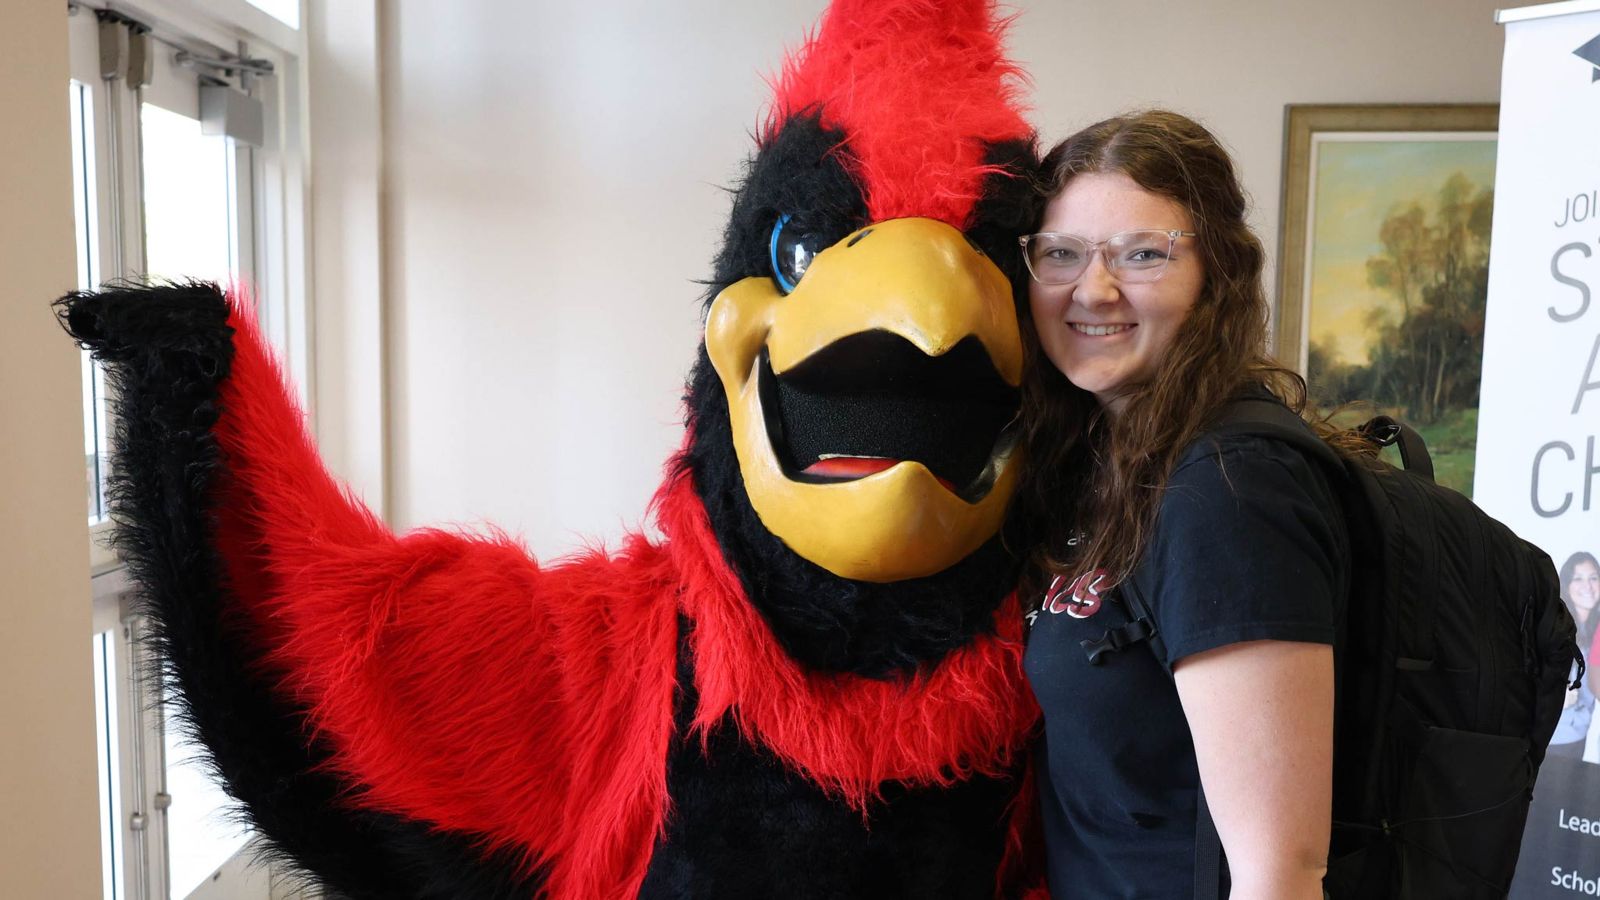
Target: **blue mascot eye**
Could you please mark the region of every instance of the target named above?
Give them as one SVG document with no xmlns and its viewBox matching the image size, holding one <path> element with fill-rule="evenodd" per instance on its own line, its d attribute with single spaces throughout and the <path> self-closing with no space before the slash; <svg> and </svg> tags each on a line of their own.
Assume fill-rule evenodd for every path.
<svg viewBox="0 0 1600 900">
<path fill-rule="evenodd" d="M 792 224 L 792 216 L 785 214 L 778 219 L 773 228 L 770 241 L 770 259 L 774 278 L 783 293 L 787 294 L 793 291 L 805 273 L 815 256 L 823 249 L 825 242 L 821 236 Z"/>
</svg>

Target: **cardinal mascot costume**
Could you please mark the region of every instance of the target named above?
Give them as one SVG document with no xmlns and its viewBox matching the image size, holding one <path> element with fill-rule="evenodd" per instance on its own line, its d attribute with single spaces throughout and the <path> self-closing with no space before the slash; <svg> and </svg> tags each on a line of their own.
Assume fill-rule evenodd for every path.
<svg viewBox="0 0 1600 900">
<path fill-rule="evenodd" d="M 114 494 L 119 547 L 155 624 L 166 675 L 188 724 L 241 809 L 274 850 L 336 895 L 358 898 L 983 898 L 1018 895 L 1035 886 L 1025 754 L 1039 714 L 1021 673 L 1022 628 L 1003 523 L 1020 465 L 1017 413 L 1024 356 L 1014 298 L 1020 264 L 1017 236 L 1030 226 L 1034 140 L 1015 102 L 1021 75 L 1002 55 L 1003 22 L 987 0 L 837 0 L 781 71 L 715 259 L 702 343 L 687 384 L 686 434 L 650 508 L 663 538 L 628 537 L 615 554 L 593 551 L 543 566 L 507 537 L 425 529 L 395 535 L 326 471 L 248 305 L 204 283 L 115 289 L 63 297 L 58 308 L 69 331 L 105 364 L 120 397 Z"/>
</svg>

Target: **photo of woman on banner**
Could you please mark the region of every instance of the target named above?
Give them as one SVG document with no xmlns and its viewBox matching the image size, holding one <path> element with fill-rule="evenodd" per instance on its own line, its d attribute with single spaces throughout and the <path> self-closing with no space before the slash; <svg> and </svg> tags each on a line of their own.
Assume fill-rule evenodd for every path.
<svg viewBox="0 0 1600 900">
<path fill-rule="evenodd" d="M 1600 563 L 1593 554 L 1581 551 L 1572 554 L 1560 569 L 1560 581 L 1563 600 L 1578 627 L 1578 645 L 1586 649 L 1588 672 L 1575 689 L 1569 690 L 1562 713 L 1547 751 L 1548 755 L 1583 759 L 1593 721 L 1596 702 L 1594 687 L 1596 680 L 1596 634 L 1600 619 L 1594 614 L 1596 605 L 1600 602 Z"/>
</svg>

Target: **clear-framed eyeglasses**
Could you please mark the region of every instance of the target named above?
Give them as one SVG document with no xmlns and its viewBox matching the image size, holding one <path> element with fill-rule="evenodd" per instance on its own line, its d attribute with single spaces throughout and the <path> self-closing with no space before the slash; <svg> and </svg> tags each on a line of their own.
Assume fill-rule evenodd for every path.
<svg viewBox="0 0 1600 900">
<path fill-rule="evenodd" d="M 1077 281 L 1087 269 L 1095 253 L 1100 253 L 1103 263 L 1114 278 L 1125 283 L 1147 283 L 1159 280 L 1167 269 L 1178 239 L 1197 236 L 1195 232 L 1172 230 L 1133 230 L 1116 234 L 1100 242 L 1092 242 L 1074 235 L 1062 233 L 1040 233 L 1021 236 L 1019 240 L 1029 272 L 1035 281 L 1048 285 L 1064 285 Z"/>
</svg>

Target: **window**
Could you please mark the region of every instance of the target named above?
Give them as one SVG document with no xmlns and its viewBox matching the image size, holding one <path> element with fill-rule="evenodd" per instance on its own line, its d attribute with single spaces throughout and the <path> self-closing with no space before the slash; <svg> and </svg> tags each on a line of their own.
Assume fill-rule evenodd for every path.
<svg viewBox="0 0 1600 900">
<path fill-rule="evenodd" d="M 249 4 L 244 0 L 117 0 L 113 12 L 103 0 L 69 2 L 71 149 L 79 288 L 88 289 L 115 279 L 202 278 L 244 288 L 254 296 L 267 333 L 303 384 L 306 376 L 304 231 L 300 219 L 301 182 L 299 82 L 304 39 L 298 30 L 298 2 Z M 83 364 L 87 511 L 94 533 L 89 562 L 95 597 L 90 659 L 95 676 L 104 898 L 133 900 L 265 900 L 288 896 L 254 865 L 247 834 L 223 815 L 226 800 L 195 758 L 196 750 L 168 725 L 142 635 L 147 625 L 131 608 L 125 574 L 105 544 L 109 417 L 105 379 L 86 355 Z"/>
<path fill-rule="evenodd" d="M 148 102 L 141 106 L 142 205 L 144 216 L 146 274 L 153 279 L 198 278 L 228 285 L 238 277 L 238 226 L 234 209 L 238 186 L 230 139 L 220 134 L 206 135 L 199 120 Z"/>
<path fill-rule="evenodd" d="M 103 281 L 98 217 L 96 208 L 97 186 L 94 180 L 94 106 L 90 86 L 73 79 L 69 84 L 69 106 L 74 189 L 74 229 L 78 263 L 77 286 L 79 290 L 90 289 Z M 88 518 L 91 526 L 99 525 L 106 520 L 105 498 L 107 451 L 106 393 L 103 373 L 93 363 L 87 351 L 82 351 L 86 483 L 88 499 Z"/>
<path fill-rule="evenodd" d="M 94 634 L 92 646 L 95 695 L 97 755 L 97 781 L 100 793 L 101 869 L 103 875 L 105 900 L 116 900 L 123 895 L 121 888 L 126 883 L 123 870 L 122 835 L 119 826 L 122 816 L 118 714 L 116 686 L 120 682 L 116 675 L 119 644 L 110 629 Z"/>
</svg>

